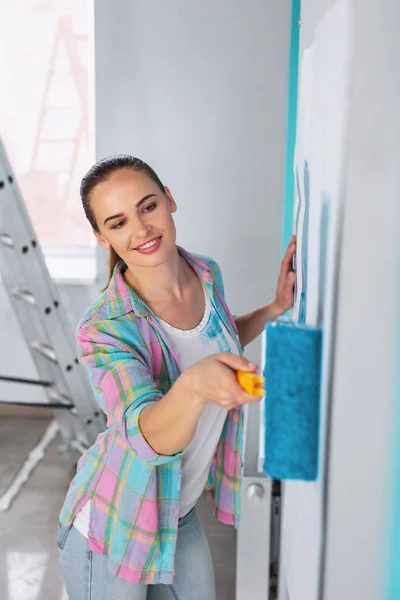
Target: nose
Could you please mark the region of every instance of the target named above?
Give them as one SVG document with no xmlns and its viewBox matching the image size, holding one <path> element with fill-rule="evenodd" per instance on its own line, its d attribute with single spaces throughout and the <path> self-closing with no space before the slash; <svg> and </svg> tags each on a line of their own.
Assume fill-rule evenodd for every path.
<svg viewBox="0 0 400 600">
<path fill-rule="evenodd" d="M 151 231 L 151 225 L 142 219 L 138 216 L 135 220 L 132 229 L 132 236 L 140 241 L 146 239 L 149 235 Z"/>
</svg>

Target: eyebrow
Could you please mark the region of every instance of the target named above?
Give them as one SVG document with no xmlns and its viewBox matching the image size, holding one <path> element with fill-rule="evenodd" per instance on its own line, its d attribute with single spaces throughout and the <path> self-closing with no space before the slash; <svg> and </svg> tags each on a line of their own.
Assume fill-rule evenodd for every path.
<svg viewBox="0 0 400 600">
<path fill-rule="evenodd" d="M 136 208 L 138 208 L 146 201 L 150 198 L 156 196 L 156 194 L 149 194 L 144 197 L 136 204 Z M 123 213 L 120 213 L 116 214 L 106 218 L 104 222 L 104 226 L 108 221 L 115 219 L 123 217 L 124 215 Z"/>
</svg>

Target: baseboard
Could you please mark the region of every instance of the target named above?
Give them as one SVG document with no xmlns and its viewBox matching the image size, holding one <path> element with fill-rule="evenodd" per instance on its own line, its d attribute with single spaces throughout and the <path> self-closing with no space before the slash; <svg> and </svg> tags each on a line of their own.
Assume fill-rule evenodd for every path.
<svg viewBox="0 0 400 600">
<path fill-rule="evenodd" d="M 0 405 L 0 419 L 3 418 L 50 418 L 54 415 L 50 408 L 40 407 L 19 406 L 9 404 L 11 405 Z"/>
</svg>

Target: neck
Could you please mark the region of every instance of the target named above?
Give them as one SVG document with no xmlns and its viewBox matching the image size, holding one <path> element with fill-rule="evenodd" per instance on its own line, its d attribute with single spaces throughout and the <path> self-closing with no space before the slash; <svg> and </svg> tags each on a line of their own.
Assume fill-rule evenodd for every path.
<svg viewBox="0 0 400 600">
<path fill-rule="evenodd" d="M 161 264 L 151 268 L 138 266 L 128 267 L 124 274 L 125 281 L 130 285 L 146 304 L 150 305 L 166 298 L 171 298 L 181 299 L 187 283 L 190 278 L 190 267 L 182 256 L 180 256 L 177 247 L 171 257 Z"/>
</svg>

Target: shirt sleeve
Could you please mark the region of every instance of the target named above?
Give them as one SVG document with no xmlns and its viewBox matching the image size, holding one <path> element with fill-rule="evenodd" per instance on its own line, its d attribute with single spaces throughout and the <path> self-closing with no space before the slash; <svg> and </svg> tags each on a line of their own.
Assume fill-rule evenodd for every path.
<svg viewBox="0 0 400 600">
<path fill-rule="evenodd" d="M 224 299 L 225 297 L 225 293 L 222 272 L 217 262 L 212 259 L 208 259 L 209 264 L 212 269 L 213 276 L 215 283 L 223 297 Z"/>
<path fill-rule="evenodd" d="M 142 356 L 132 347 L 126 347 L 116 334 L 115 328 L 112 322 L 84 323 L 77 333 L 78 353 L 79 360 L 87 369 L 96 400 L 102 410 L 106 414 L 109 426 L 115 426 L 119 428 L 121 435 L 130 449 L 143 461 L 154 466 L 164 464 L 179 459 L 183 452 L 174 455 L 168 456 L 158 454 L 148 443 L 140 430 L 139 419 L 141 412 L 145 407 L 160 400 L 163 396 L 156 386 L 149 368 Z"/>
<path fill-rule="evenodd" d="M 208 259 L 213 272 L 214 281 L 222 295 L 225 301 L 225 293 L 223 279 L 222 272 L 219 266 L 214 260 L 210 259 Z M 238 315 L 234 314 L 232 316 L 235 321 Z"/>
</svg>

